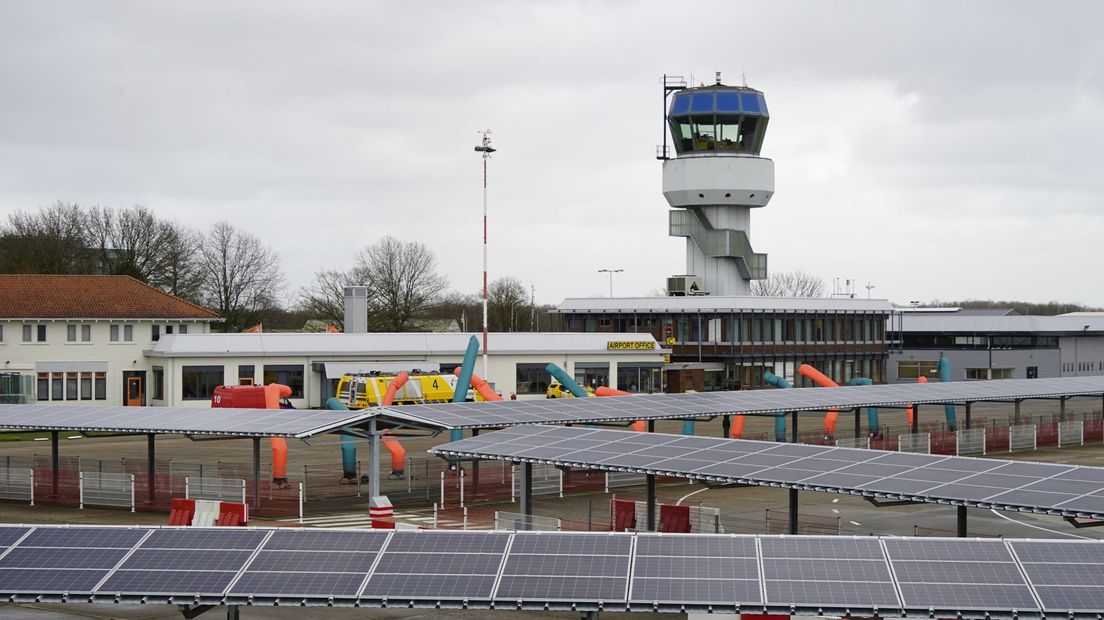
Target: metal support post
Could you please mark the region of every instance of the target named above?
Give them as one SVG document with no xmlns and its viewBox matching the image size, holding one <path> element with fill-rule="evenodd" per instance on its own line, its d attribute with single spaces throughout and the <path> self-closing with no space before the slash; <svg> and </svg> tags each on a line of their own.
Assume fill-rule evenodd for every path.
<svg viewBox="0 0 1104 620">
<path fill-rule="evenodd" d="M 856 439 L 860 438 L 861 434 L 861 408 L 856 407 L 854 410 L 854 438 Z"/>
<path fill-rule="evenodd" d="M 914 434 L 919 432 L 919 422 L 920 406 L 914 403 L 913 408 L 913 416 L 912 427 L 911 432 Z"/>
<path fill-rule="evenodd" d="M 792 414 L 791 443 L 798 443 L 798 412 L 794 411 Z"/>
<path fill-rule="evenodd" d="M 1019 425 L 1021 412 L 1021 406 L 1022 400 L 1018 399 L 1014 401 L 1014 408 L 1013 425 Z"/>
<path fill-rule="evenodd" d="M 471 467 L 472 473 L 473 494 L 478 493 L 479 479 L 479 460 L 473 460 Z M 479 429 L 472 429 L 472 438 L 479 436 Z"/>
<path fill-rule="evenodd" d="M 239 607 L 236 605 L 232 605 L 227 607 L 227 620 L 239 620 L 240 617 L 239 612 Z"/>
<path fill-rule="evenodd" d="M 521 464 L 522 474 L 522 481 L 520 487 L 520 511 L 523 516 L 532 517 L 532 462 L 524 462 Z"/>
<path fill-rule="evenodd" d="M 51 431 L 50 437 L 51 447 L 52 490 L 52 495 L 57 496 L 59 492 L 59 431 Z"/>
<path fill-rule="evenodd" d="M 1067 397 L 1061 396 L 1059 399 L 1059 421 L 1062 422 L 1066 421 L 1066 403 Z"/>
<path fill-rule="evenodd" d="M 652 532 L 656 531 L 656 499 L 655 478 L 655 474 L 646 474 L 646 530 Z"/>
<path fill-rule="evenodd" d="M 798 534 L 798 493 L 797 489 L 789 489 L 788 493 L 789 527 L 789 534 L 794 535 Z"/>
<path fill-rule="evenodd" d="M 972 420 L 971 413 L 971 409 L 972 403 L 966 402 L 964 406 L 965 410 L 965 429 L 970 431 Z"/>
<path fill-rule="evenodd" d="M 253 461 L 252 465 L 253 483 L 253 504 L 254 508 L 259 507 L 260 491 L 260 438 L 255 436 L 252 440 L 253 444 Z"/>
<path fill-rule="evenodd" d="M 370 455 L 369 474 L 369 497 L 374 498 L 380 496 L 380 437 L 377 427 L 377 420 L 374 418 L 369 421 L 369 451 Z"/>
<path fill-rule="evenodd" d="M 155 477 L 156 473 L 155 458 L 155 434 L 151 433 L 147 435 L 147 472 L 148 500 L 151 505 L 155 502 Z"/>
<path fill-rule="evenodd" d="M 648 420 L 647 425 L 647 431 L 650 432 L 655 432 L 655 420 Z"/>
<path fill-rule="evenodd" d="M 957 537 L 967 537 L 967 508 L 964 506 L 957 506 Z"/>
<path fill-rule="evenodd" d="M 722 437 L 727 439 L 730 435 L 731 425 L 731 415 L 724 415 L 722 418 Z"/>
</svg>

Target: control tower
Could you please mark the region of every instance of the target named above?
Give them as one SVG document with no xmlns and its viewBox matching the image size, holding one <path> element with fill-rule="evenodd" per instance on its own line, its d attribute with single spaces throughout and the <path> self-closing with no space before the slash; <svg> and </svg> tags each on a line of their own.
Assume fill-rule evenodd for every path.
<svg viewBox="0 0 1104 620">
<path fill-rule="evenodd" d="M 687 88 L 683 79 L 664 76 L 665 121 L 672 137 L 676 157 L 670 159 L 666 133 L 658 156 L 663 162 L 663 194 L 673 209 L 669 214 L 669 235 L 686 237 L 686 274 L 696 277 L 698 292 L 716 295 L 750 295 L 750 281 L 767 278 L 767 254 L 753 252 L 750 240 L 750 213 L 753 208 L 766 206 L 774 192 L 774 161 L 760 156 L 769 116 L 763 93 L 747 86 L 722 85 L 719 72 L 714 85 Z"/>
</svg>

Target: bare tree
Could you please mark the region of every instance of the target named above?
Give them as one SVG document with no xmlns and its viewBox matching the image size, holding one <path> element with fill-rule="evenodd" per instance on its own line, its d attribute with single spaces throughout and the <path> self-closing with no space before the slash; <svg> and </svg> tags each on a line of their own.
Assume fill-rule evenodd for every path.
<svg viewBox="0 0 1104 620">
<path fill-rule="evenodd" d="M 161 223 L 167 230 L 162 237 L 164 242 L 161 251 L 164 255 L 161 274 L 151 278 L 150 283 L 171 294 L 196 302 L 200 302 L 202 280 L 203 276 L 198 258 L 203 244 L 201 235 L 193 229 L 169 222 Z"/>
<path fill-rule="evenodd" d="M 284 285 L 279 256 L 253 235 L 237 229 L 225 222 L 217 222 L 211 228 L 200 250 L 199 262 L 202 279 L 200 294 L 205 304 L 223 317 L 226 331 L 239 331 L 251 325 L 264 310 L 277 304 L 276 300 Z"/>
<path fill-rule="evenodd" d="M 765 280 L 753 280 L 751 286 L 751 293 L 756 296 L 783 297 L 823 297 L 826 289 L 824 281 L 820 277 L 799 270 L 772 274 Z"/>
<path fill-rule="evenodd" d="M 298 296 L 299 307 L 312 318 L 320 319 L 339 327 L 344 327 L 344 287 L 358 284 L 357 277 L 353 271 L 325 270 L 316 273 L 314 283 L 300 290 Z"/>
<path fill-rule="evenodd" d="M 460 327 L 461 331 L 467 331 L 481 325 L 481 294 L 469 293 L 463 293 L 456 291 L 447 291 L 441 295 L 427 314 L 428 318 L 455 320 Z"/>
<path fill-rule="evenodd" d="M 488 323 L 490 331 L 498 331 L 513 332 L 518 330 L 518 323 L 528 306 L 528 292 L 522 283 L 516 278 L 508 276 L 499 278 L 490 283 L 488 294 Z"/>
<path fill-rule="evenodd" d="M 389 236 L 365 248 L 358 254 L 352 277 L 363 278 L 362 284 L 369 286 L 369 330 L 399 332 L 414 328 L 418 319 L 431 309 L 435 300 L 444 292 L 446 281 L 436 272 L 435 257 L 425 245 L 417 242 L 406 242 Z"/>
<path fill-rule="evenodd" d="M 0 272 L 11 273 L 76 274 L 89 272 L 94 264 L 86 248 L 86 215 L 76 204 L 68 204 L 60 202 L 36 212 L 17 211 L 9 216 L 7 225 L 0 229 Z"/>
</svg>

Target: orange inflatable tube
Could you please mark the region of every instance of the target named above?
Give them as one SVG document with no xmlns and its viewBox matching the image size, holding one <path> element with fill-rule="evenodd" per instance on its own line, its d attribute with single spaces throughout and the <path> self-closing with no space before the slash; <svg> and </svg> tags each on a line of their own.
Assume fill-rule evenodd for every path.
<svg viewBox="0 0 1104 620">
<path fill-rule="evenodd" d="M 605 386 L 599 386 L 594 391 L 594 395 L 597 397 L 632 396 L 632 393 Z M 647 432 L 647 425 L 645 421 L 641 420 L 637 420 L 630 425 L 631 430 L 635 432 Z"/>
<path fill-rule="evenodd" d="M 288 448 L 286 440 L 282 438 L 270 438 L 270 445 L 272 456 L 272 479 L 274 484 L 283 485 L 288 484 L 287 475 L 287 466 Z M 270 384 L 264 386 L 265 402 L 265 407 L 269 409 L 280 409 L 280 399 L 290 397 L 291 393 L 290 387 L 282 384 Z"/>
<path fill-rule="evenodd" d="M 913 424 L 914 412 L 913 406 L 909 405 L 906 410 L 907 418 L 907 422 L 910 430 L 910 432 Z M 917 381 L 917 383 L 921 384 L 925 384 L 929 381 L 926 376 L 920 376 Z"/>
<path fill-rule="evenodd" d="M 391 455 L 391 467 L 393 476 L 400 476 L 404 475 L 406 453 L 404 447 L 392 436 L 383 434 L 382 443 Z M 390 381 L 381 399 L 381 406 L 390 406 L 393 402 L 396 392 L 409 380 L 409 373 L 403 371 L 398 373 L 394 379 Z"/>
<path fill-rule="evenodd" d="M 819 387 L 839 387 L 837 383 L 815 368 L 807 364 L 802 364 L 798 370 L 799 374 L 810 379 Z M 839 410 L 831 410 L 825 415 L 824 426 L 824 435 L 830 437 L 834 437 L 839 414 Z"/>
<path fill-rule="evenodd" d="M 730 432 L 730 437 L 734 439 L 741 439 L 746 420 L 746 416 L 742 415 L 735 415 L 732 419 L 732 424 Z"/>
<path fill-rule="evenodd" d="M 492 389 L 487 381 L 483 379 L 473 372 L 471 376 L 471 382 L 472 388 L 482 397 L 484 401 L 494 402 L 503 400 L 503 398 Z M 454 371 L 454 375 L 458 377 L 461 370 L 458 366 Z"/>
</svg>

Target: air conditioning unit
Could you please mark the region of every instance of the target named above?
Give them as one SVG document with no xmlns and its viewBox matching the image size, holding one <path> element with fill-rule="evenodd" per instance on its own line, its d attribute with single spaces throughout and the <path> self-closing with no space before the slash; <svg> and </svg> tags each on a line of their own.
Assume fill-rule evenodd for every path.
<svg viewBox="0 0 1104 620">
<path fill-rule="evenodd" d="M 703 290 L 703 283 L 700 277 L 693 275 L 675 275 L 667 278 L 667 286 L 666 288 L 668 296 L 683 296 L 706 295 L 709 293 Z"/>
</svg>

